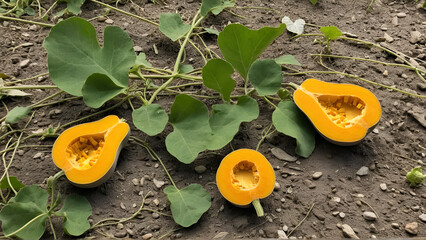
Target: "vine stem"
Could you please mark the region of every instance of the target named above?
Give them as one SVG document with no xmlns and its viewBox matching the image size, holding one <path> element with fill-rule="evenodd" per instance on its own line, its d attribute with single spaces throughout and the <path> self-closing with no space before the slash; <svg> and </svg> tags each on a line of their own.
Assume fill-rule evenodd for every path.
<svg viewBox="0 0 426 240">
<path fill-rule="evenodd" d="M 10 237 L 15 235 L 27 227 L 41 217 L 42 217 L 48 214 L 47 212 L 40 214 L 35 217 L 29 221 L 24 225 L 20 228 L 13 232 L 6 235 L 3 236 L 5 237 Z"/>
<path fill-rule="evenodd" d="M 30 80 L 40 77 L 45 76 L 49 74 L 47 71 L 46 73 L 42 73 L 32 77 L 24 79 L 12 81 L 13 82 L 4 82 L 6 86 L 7 85 L 19 83 Z"/>
<path fill-rule="evenodd" d="M 256 211 L 257 216 L 259 217 L 263 217 L 264 215 L 264 211 L 259 199 L 256 199 L 252 201 L 252 205 L 253 205 Z"/>
<path fill-rule="evenodd" d="M 115 7 L 109 5 L 99 1 L 95 0 L 89 0 L 91 1 L 98 4 L 111 9 L 124 14 L 129 16 L 134 17 L 138 19 L 146 22 L 156 26 L 158 27 L 160 25 L 157 23 L 147 19 L 134 14 L 128 12 Z"/>
<path fill-rule="evenodd" d="M 313 208 L 315 204 L 316 203 L 313 203 L 310 208 L 308 212 L 302 220 L 292 229 L 288 235 L 289 238 L 291 234 L 304 222 L 309 215 Z"/>
<path fill-rule="evenodd" d="M 272 129 L 273 125 L 272 122 L 269 127 L 265 133 L 259 141 L 257 145 L 256 150 L 257 152 L 259 149 L 261 144 L 268 135 L 273 133 L 275 130 L 271 132 L 269 131 Z"/>
<path fill-rule="evenodd" d="M 38 25 L 45 27 L 49 27 L 50 28 L 54 26 L 55 25 L 45 23 L 37 22 L 29 20 L 17 18 L 4 16 L 5 15 L 0 15 L 0 19 L 8 20 L 12 21 L 16 21 L 26 23 Z"/>
</svg>

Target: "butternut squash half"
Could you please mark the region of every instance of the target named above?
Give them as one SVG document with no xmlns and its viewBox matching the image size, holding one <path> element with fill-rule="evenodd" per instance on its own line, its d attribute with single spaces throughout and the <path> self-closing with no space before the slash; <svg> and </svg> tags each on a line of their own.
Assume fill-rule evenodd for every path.
<svg viewBox="0 0 426 240">
<path fill-rule="evenodd" d="M 81 124 L 73 127 L 66 130 L 58 137 L 53 146 L 52 153 L 52 157 L 55 165 L 64 171 L 66 176 L 73 185 L 84 188 L 90 188 L 95 187 L 105 182 L 112 176 L 116 166 L 119 154 L 124 144 L 127 140 L 130 134 L 130 129 L 128 124 L 122 121 L 116 115 L 110 115 L 98 121 Z"/>
<path fill-rule="evenodd" d="M 263 210 L 260 204 L 259 199 L 269 196 L 273 191 L 275 184 L 275 173 L 269 161 L 260 153 L 254 150 L 248 149 L 239 149 L 228 154 L 222 161 L 217 171 L 216 180 L 218 188 L 223 197 L 235 205 L 244 207 L 251 203 L 254 205 L 258 216 L 263 216 Z"/>
<path fill-rule="evenodd" d="M 376 126 L 381 117 L 381 107 L 379 102 L 375 95 L 365 88 L 356 85 L 348 84 L 327 83 L 316 79 L 306 79 L 294 93 L 294 102 L 305 114 L 310 120 L 319 133 L 329 141 L 338 145 L 348 146 L 357 144 Z"/>
</svg>

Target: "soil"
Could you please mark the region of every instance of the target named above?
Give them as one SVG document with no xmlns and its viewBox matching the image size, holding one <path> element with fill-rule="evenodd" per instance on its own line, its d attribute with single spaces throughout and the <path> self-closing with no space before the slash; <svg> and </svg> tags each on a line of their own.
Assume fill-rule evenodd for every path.
<svg viewBox="0 0 426 240">
<path fill-rule="evenodd" d="M 186 165 L 173 158 L 166 150 L 164 140 L 172 128 L 168 126 L 162 134 L 149 138 L 134 127 L 131 120 L 131 108 L 126 104 L 84 121 L 93 121 L 110 114 L 115 114 L 127 120 L 134 136 L 146 139 L 164 162 L 179 188 L 194 183 L 200 184 L 212 195 L 212 206 L 194 226 L 187 228 L 180 228 L 171 217 L 144 211 L 136 218 L 120 225 L 104 227 L 85 233 L 83 238 L 150 238 L 176 239 L 279 238 L 278 229 L 296 238 L 340 238 L 349 236 L 342 230 L 348 224 L 359 238 L 391 238 L 426 237 L 426 221 L 419 216 L 426 214 L 426 186 L 411 188 L 405 177 L 406 173 L 419 164 L 415 160 L 425 161 L 426 149 L 425 100 L 369 84 L 354 78 L 336 74 L 311 74 L 307 75 L 285 76 L 285 81 L 299 83 L 312 77 L 331 82 L 358 84 L 372 91 L 380 101 L 383 113 L 378 125 L 359 145 L 345 147 L 333 145 L 317 134 L 315 152 L 306 159 L 300 158 L 295 162 L 281 161 L 270 150 L 279 148 L 294 156 L 295 140 L 280 134 L 274 134 L 261 145 L 259 151 L 265 155 L 275 169 L 277 186 L 270 196 L 261 200 L 266 216 L 258 219 L 253 208 L 239 208 L 226 201 L 215 186 L 215 172 L 222 158 L 233 150 L 229 145 L 218 151 L 201 153 L 193 163 Z M 322 26 L 334 25 L 351 36 L 377 44 L 381 43 L 416 61 L 422 68 L 426 67 L 426 11 L 417 5 L 423 1 L 376 0 L 367 14 L 368 0 L 350 1 L 321 0 L 314 6 L 309 1 L 252 0 L 237 2 L 231 13 L 226 11 L 217 16 L 211 16 L 201 24 L 221 30 L 229 23 L 240 23 L 253 29 L 269 26 L 278 26 L 283 16 L 289 16 L 293 21 L 300 18 L 313 25 Z M 63 195 L 77 193 L 86 197 L 93 207 L 92 223 L 110 217 L 121 218 L 131 216 L 141 204 L 141 194 L 152 193 L 144 203 L 150 208 L 164 214 L 171 214 L 168 202 L 162 190 L 170 183 L 162 167 L 140 146 L 128 144 L 121 152 L 115 174 L 108 182 L 94 189 L 81 189 L 71 185 L 64 177 L 57 185 Z M 23 79 L 47 72 L 47 53 L 41 44 L 49 32 L 49 28 L 11 21 L 0 20 L 0 72 L 9 75 L 13 79 Z M 162 68 L 172 68 L 179 46 L 168 39 L 153 25 L 111 10 L 106 17 L 125 30 L 154 66 Z M 324 58 L 324 63 L 333 69 L 425 96 L 426 85 L 415 72 L 406 68 L 356 60 Z M 46 179 L 58 171 L 51 158 L 51 148 L 19 149 L 8 174 L 18 177 L 25 185 L 38 184 L 45 187 Z M 90 109 L 79 99 L 36 109 L 27 129 L 35 132 L 72 121 L 112 106 L 118 102 L 110 101 L 98 109 Z M 265 52 L 260 58 L 272 58 L 291 53 L 302 65 L 300 71 L 326 71 L 311 54 L 317 54 L 324 48 L 315 42 L 315 37 L 303 37 L 292 39 L 293 34 L 285 32 Z M 157 22 L 161 13 L 177 11 L 188 22 L 200 6 L 201 0 L 169 1 L 164 5 L 146 1 L 133 1 L 139 7 L 129 10 L 132 3 L 118 4 L 120 8 Z M 262 131 L 270 125 L 273 108 L 263 101 L 259 100 L 261 114 L 257 120 L 242 124 L 232 143 L 232 148 L 255 148 L 262 135 Z M 331 43 L 331 54 L 350 56 L 395 63 L 395 57 L 373 47 L 340 40 Z M 33 95 L 26 97 L 4 98 L 0 118 L 6 115 L 5 107 L 25 106 L 36 102 L 57 91 L 53 89 L 25 90 Z M 87 0 L 79 16 L 88 19 L 104 14 L 104 8 Z M 188 46 L 185 64 L 201 67 L 203 62 L 198 53 Z M 30 138 L 24 141 L 23 145 L 52 145 L 55 139 Z M 24 83 L 38 85 L 53 85 L 47 75 Z M 159 103 L 169 112 L 174 96 L 160 96 Z M 92 21 L 100 37 L 105 26 L 112 24 L 101 19 Z M 208 46 L 219 54 L 214 34 L 205 37 Z M 69 238 L 61 232 L 61 221 L 54 221 L 59 238 Z M 376 212 L 377 219 L 369 220 L 362 216 L 365 211 Z M 305 25 L 305 33 L 318 33 L 318 27 Z M 160 190 L 153 183 L 154 179 L 167 182 Z M 52 232 L 48 226 L 43 239 L 53 239 Z M 208 169 L 199 174 L 193 169 L 201 164 Z M 417 222 L 416 232 L 406 230 L 406 226 Z M 423 35 L 417 40 L 411 39 L 415 30 Z M 14 129 L 24 128 L 25 121 L 13 125 Z M 71 96 L 62 94 L 50 101 L 63 99 Z M 48 8 L 53 2 L 43 0 L 43 7 Z M 134 184 L 132 180 L 145 179 L 144 184 Z M 369 170 L 364 175 L 358 172 L 363 166 Z M 0 141 L 0 148 L 4 148 L 8 139 Z M 322 176 L 314 179 L 315 172 L 321 172 Z M 204 101 L 209 106 L 215 101 Z M 394 40 L 384 38 L 385 33 Z M 25 60 L 29 60 L 28 64 L 20 64 Z M 12 158 L 10 152 L 5 159 Z M 135 101 L 135 107 L 141 106 Z"/>
</svg>

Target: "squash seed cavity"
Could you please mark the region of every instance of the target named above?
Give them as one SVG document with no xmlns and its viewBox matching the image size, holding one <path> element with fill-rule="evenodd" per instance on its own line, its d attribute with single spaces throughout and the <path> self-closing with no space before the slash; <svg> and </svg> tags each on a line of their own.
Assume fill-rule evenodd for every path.
<svg viewBox="0 0 426 240">
<path fill-rule="evenodd" d="M 67 157 L 74 167 L 82 170 L 91 168 L 98 160 L 99 156 L 101 153 L 105 142 L 104 138 L 105 134 L 97 134 L 92 136 L 82 136 L 77 138 L 70 143 L 66 149 Z"/>
<path fill-rule="evenodd" d="M 321 107 L 327 115 L 331 121 L 333 121 L 338 127 L 346 128 L 350 127 L 355 124 L 357 117 L 362 115 L 365 108 L 365 104 L 360 98 L 353 96 L 338 96 L 326 95 L 322 95 L 317 97 L 318 102 L 320 103 Z"/>
<path fill-rule="evenodd" d="M 259 181 L 259 174 L 257 169 L 254 163 L 247 161 L 241 161 L 234 167 L 232 172 L 231 175 L 231 180 L 232 184 L 236 189 L 241 190 L 248 190 L 256 187 Z"/>
</svg>

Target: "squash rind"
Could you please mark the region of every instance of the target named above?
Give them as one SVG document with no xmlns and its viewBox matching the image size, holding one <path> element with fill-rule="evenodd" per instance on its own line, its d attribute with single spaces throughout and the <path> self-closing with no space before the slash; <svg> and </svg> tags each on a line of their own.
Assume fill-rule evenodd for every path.
<svg viewBox="0 0 426 240">
<path fill-rule="evenodd" d="M 381 106 L 375 95 L 365 88 L 351 84 L 328 83 L 315 79 L 306 79 L 294 93 L 293 97 L 296 104 L 299 108 L 309 119 L 320 134 L 329 141 L 335 144 L 346 146 L 354 145 L 362 141 L 365 137 L 379 122 L 381 115 Z M 347 96 L 356 97 L 362 100 L 365 105 L 361 115 L 353 119 L 353 125 L 349 127 L 345 128 L 340 127 L 330 120 L 330 119 L 321 107 L 317 98 L 319 95 L 342 96 Z"/>
</svg>

